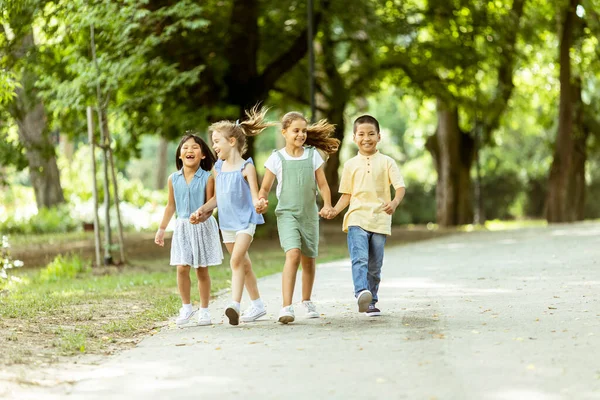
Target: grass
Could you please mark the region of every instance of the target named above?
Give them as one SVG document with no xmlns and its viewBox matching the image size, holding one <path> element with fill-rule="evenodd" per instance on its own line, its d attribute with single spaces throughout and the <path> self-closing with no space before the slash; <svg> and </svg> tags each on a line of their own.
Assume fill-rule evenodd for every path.
<svg viewBox="0 0 600 400">
<path fill-rule="evenodd" d="M 129 345 L 142 335 L 162 326 L 171 317 L 175 315 L 181 303 L 176 286 L 176 276 L 174 268 L 169 266 L 167 256 L 149 259 L 143 257 L 135 259 L 127 267 L 91 269 L 81 265 L 82 261 L 76 256 L 58 257 L 44 269 L 19 271 L 20 284 L 13 284 L 0 295 L 0 364 L 45 362 L 52 362 L 63 356 L 85 353 L 109 354 L 122 347 Z M 284 255 L 276 240 L 260 240 L 251 247 L 251 256 L 256 276 L 261 277 L 280 272 L 284 261 Z M 228 288 L 230 284 L 229 256 L 227 254 L 222 265 L 210 269 L 213 295 Z M 336 240 L 322 247 L 319 263 L 348 256 L 345 241 Z M 198 294 L 192 289 L 192 299 L 197 300 Z"/>
</svg>

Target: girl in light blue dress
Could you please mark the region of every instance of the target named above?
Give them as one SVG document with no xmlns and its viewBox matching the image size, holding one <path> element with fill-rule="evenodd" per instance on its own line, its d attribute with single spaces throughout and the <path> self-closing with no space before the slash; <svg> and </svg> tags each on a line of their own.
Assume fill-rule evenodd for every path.
<svg viewBox="0 0 600 400">
<path fill-rule="evenodd" d="M 272 124 L 264 121 L 266 110 L 256 108 L 246 112 L 248 118 L 241 122 L 221 121 L 210 126 L 208 130 L 212 133 L 213 147 L 219 159 L 215 164 L 216 198 L 208 202 L 196 211 L 196 216 L 202 218 L 216 207 L 218 211 L 219 224 L 225 245 L 231 256 L 230 264 L 232 272 L 231 287 L 232 301 L 225 311 L 231 325 L 237 325 L 241 322 L 252 322 L 266 314 L 266 307 L 261 299 L 248 251 L 257 225 L 264 223 L 264 219 L 255 209 L 265 203 L 265 199 L 259 199 L 256 169 L 251 159 L 246 160 L 242 158 L 247 148 L 246 137 L 257 135 Z M 251 306 L 240 316 L 240 303 L 245 285 L 251 300 Z"/>
<path fill-rule="evenodd" d="M 199 137 L 193 134 L 186 134 L 181 140 L 176 152 L 176 164 L 178 171 L 169 176 L 168 181 L 169 198 L 160 227 L 155 237 L 155 243 L 164 247 L 164 232 L 173 215 L 177 214 L 176 224 L 172 238 L 170 264 L 177 267 L 177 282 L 182 302 L 179 316 L 176 320 L 177 325 L 187 324 L 195 313 L 192 307 L 190 293 L 191 289 L 190 272 L 191 266 L 196 270 L 201 303 L 198 319 L 198 325 L 211 325 L 211 319 L 208 307 L 211 283 L 207 266 L 221 265 L 223 257 L 217 224 L 214 217 L 207 215 L 203 218 L 194 218 L 190 221 L 193 212 L 214 195 L 214 179 L 210 173 L 215 161 L 215 157 L 206 143 Z"/>
</svg>

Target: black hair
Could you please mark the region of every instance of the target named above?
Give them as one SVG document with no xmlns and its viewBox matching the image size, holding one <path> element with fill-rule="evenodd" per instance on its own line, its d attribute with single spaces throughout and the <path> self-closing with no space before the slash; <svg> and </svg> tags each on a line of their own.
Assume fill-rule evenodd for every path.
<svg viewBox="0 0 600 400">
<path fill-rule="evenodd" d="M 369 115 L 363 115 L 359 117 L 354 121 L 353 129 L 353 133 L 357 133 L 356 132 L 358 125 L 363 124 L 371 124 L 375 126 L 377 133 L 380 133 L 380 128 L 379 123 L 376 118 L 373 117 Z"/>
<path fill-rule="evenodd" d="M 200 162 L 200 168 L 206 171 L 211 171 L 216 161 L 216 158 L 212 151 L 212 150 L 204 140 L 198 136 L 196 132 L 192 132 L 188 131 L 182 138 L 179 143 L 176 153 L 175 158 L 177 170 L 180 170 L 183 166 L 183 162 L 180 158 L 181 149 L 184 143 L 191 138 L 198 144 L 200 145 L 201 151 L 204 158 Z"/>
</svg>

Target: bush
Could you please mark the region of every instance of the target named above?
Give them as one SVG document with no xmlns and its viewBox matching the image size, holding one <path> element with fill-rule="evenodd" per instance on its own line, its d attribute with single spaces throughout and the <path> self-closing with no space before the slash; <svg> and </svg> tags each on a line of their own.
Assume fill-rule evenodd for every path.
<svg viewBox="0 0 600 400">
<path fill-rule="evenodd" d="M 9 271 L 14 268 L 18 268 L 23 266 L 23 262 L 19 260 L 13 260 L 10 251 L 10 246 L 9 242 L 8 237 L 3 235 L 0 250 L 0 288 L 4 287 L 6 283 L 10 280 Z"/>
<path fill-rule="evenodd" d="M 7 217 L 4 221 L 0 221 L 0 231 L 16 234 L 62 233 L 76 231 L 80 228 L 80 223 L 71 217 L 70 210 L 66 204 L 58 207 L 40 209 L 37 214 L 30 217 L 19 220 L 12 215 Z"/>
<path fill-rule="evenodd" d="M 56 256 L 54 260 L 50 263 L 44 269 L 40 271 L 38 278 L 40 282 L 56 282 L 65 279 L 71 279 L 75 278 L 79 275 L 86 273 L 90 271 L 90 266 L 79 255 L 71 254 L 66 256 L 60 255 Z"/>
<path fill-rule="evenodd" d="M 392 225 L 411 224 L 425 224 L 436 221 L 436 186 L 416 181 L 411 181 L 406 190 L 406 194 L 404 199 L 393 215 L 392 220 Z M 394 193 L 391 194 L 393 199 Z"/>
</svg>

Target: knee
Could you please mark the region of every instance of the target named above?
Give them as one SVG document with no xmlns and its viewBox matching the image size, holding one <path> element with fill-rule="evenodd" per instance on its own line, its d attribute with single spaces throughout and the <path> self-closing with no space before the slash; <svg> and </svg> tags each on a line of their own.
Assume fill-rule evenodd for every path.
<svg viewBox="0 0 600 400">
<path fill-rule="evenodd" d="M 188 266 L 183 266 L 179 265 L 178 267 L 177 265 L 177 273 L 180 275 L 184 276 L 189 275 L 190 267 Z"/>
<path fill-rule="evenodd" d="M 243 256 L 232 255 L 230 261 L 230 265 L 232 269 L 234 269 L 243 268 L 244 266 L 245 257 Z"/>
<path fill-rule="evenodd" d="M 292 262 L 296 265 L 300 263 L 301 259 L 301 251 L 298 249 L 291 249 L 286 252 L 286 259 L 291 262 Z"/>
<path fill-rule="evenodd" d="M 208 268 L 199 267 L 196 271 L 197 277 L 199 281 L 204 282 L 211 280 L 208 272 Z"/>
</svg>

